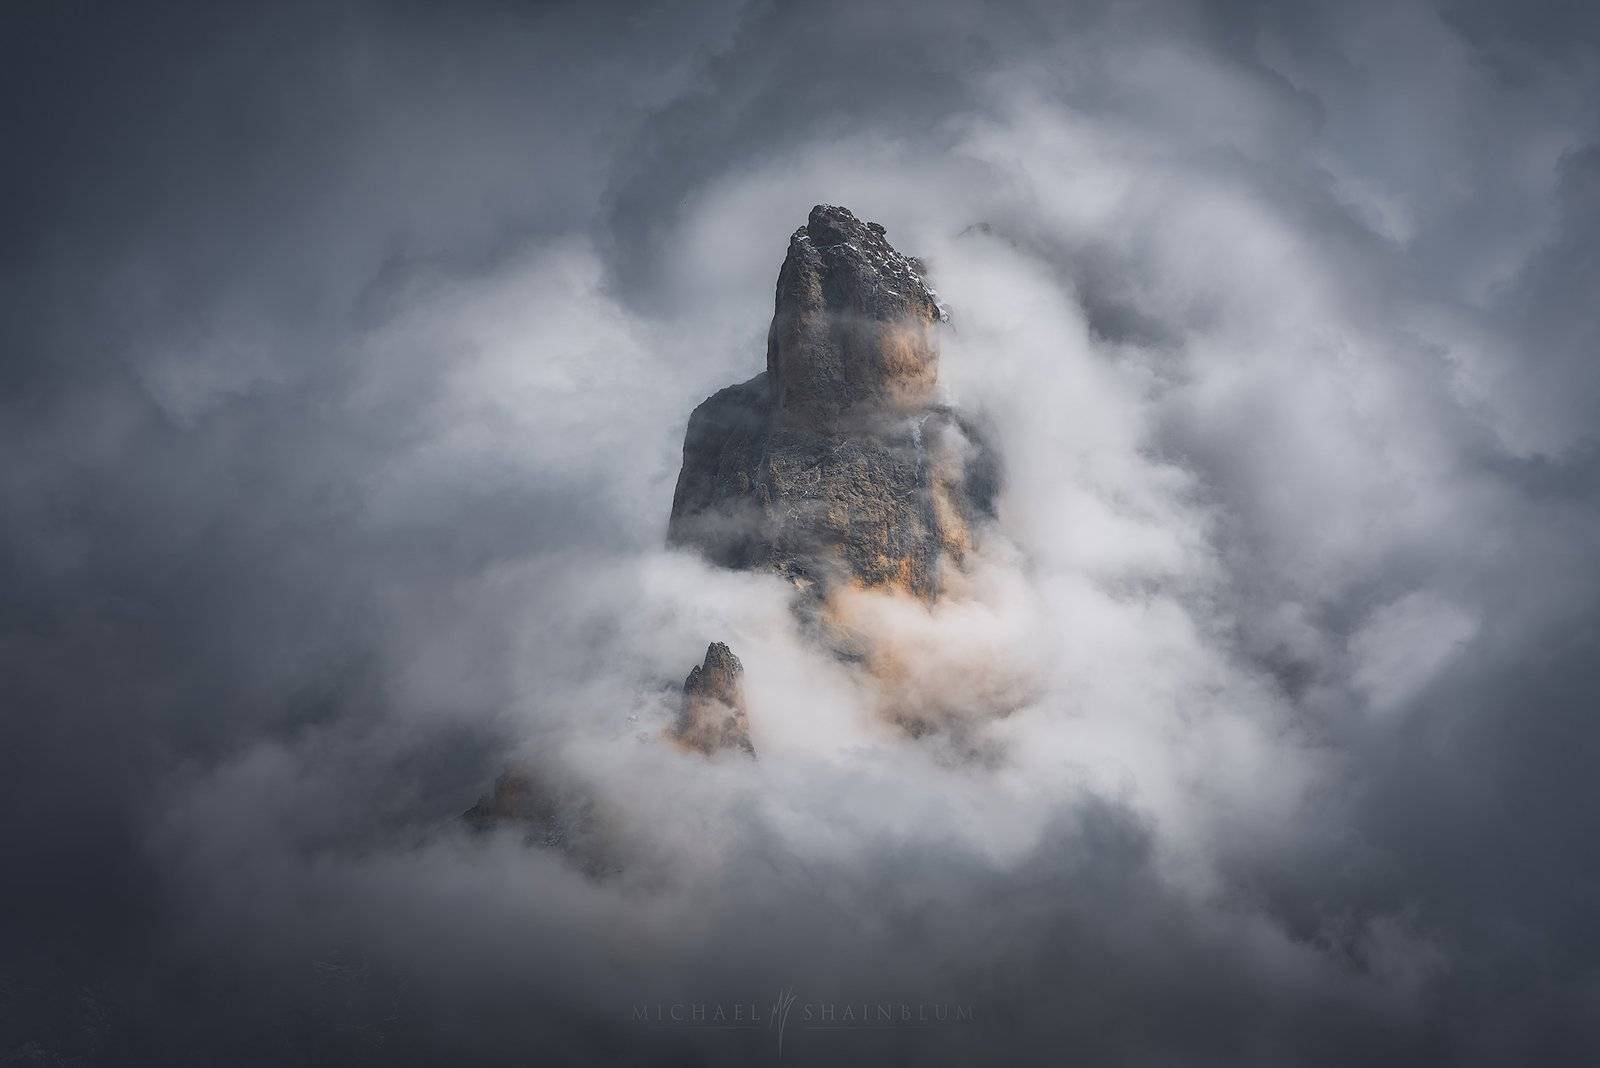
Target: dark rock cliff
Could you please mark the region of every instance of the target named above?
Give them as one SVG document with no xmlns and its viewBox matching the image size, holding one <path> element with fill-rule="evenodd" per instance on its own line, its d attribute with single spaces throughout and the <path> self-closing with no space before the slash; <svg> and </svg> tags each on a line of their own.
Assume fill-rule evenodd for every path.
<svg viewBox="0 0 1600 1068">
<path fill-rule="evenodd" d="M 707 398 L 690 417 L 669 526 L 669 542 L 698 549 L 724 567 L 773 569 L 821 595 L 839 583 L 893 588 L 930 601 L 939 593 L 942 567 L 961 565 L 979 521 L 991 513 L 996 466 L 972 424 L 938 401 L 937 330 L 946 317 L 917 260 L 903 256 L 887 242 L 884 229 L 835 206 L 817 206 L 792 238 L 778 278 L 765 372 Z"/>
<path fill-rule="evenodd" d="M 702 664 L 691 669 L 683 688 L 683 704 L 672 734 L 681 744 L 708 754 L 720 749 L 733 748 L 755 755 L 749 736 L 742 682 L 743 666 L 727 645 L 714 641 L 708 648 Z"/>
</svg>

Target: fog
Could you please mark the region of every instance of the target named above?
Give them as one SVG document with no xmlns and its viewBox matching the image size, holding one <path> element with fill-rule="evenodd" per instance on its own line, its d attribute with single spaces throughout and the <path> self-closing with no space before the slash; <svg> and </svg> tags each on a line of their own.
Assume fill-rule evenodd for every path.
<svg viewBox="0 0 1600 1068">
<path fill-rule="evenodd" d="M 3 700 L 0 1050 L 19 1063 L 777 1063 L 773 1000 L 795 991 L 781 1059 L 801 1063 L 1565 1064 L 1598 1047 L 1591 763 L 1600 755 L 1594 342 L 1597 28 L 1587 15 L 1482 4 L 964 4 L 727 4 L 431 4 L 17 9 L 6 16 L 11 140 L 0 440 Z M 686 419 L 701 398 L 761 371 L 785 241 L 815 203 L 843 204 L 924 262 L 951 319 L 940 329 L 942 398 L 981 422 L 1001 462 L 1002 489 L 964 575 L 935 606 L 860 590 L 829 603 L 835 624 L 874 636 L 875 660 L 834 656 L 777 575 L 724 571 L 664 542 Z M 743 660 L 755 760 L 668 744 L 683 677 L 715 640 Z M 559 843 L 470 833 L 459 817 L 506 767 L 525 768 L 563 813 Z M 971 1017 L 918 1027 L 816 1030 L 806 1010 L 860 1003 L 965 1007 Z M 638 1006 L 753 1004 L 758 1026 L 721 1030 L 639 1020 Z M 913 738 L 893 719 L 924 715 L 939 729 Z"/>
</svg>

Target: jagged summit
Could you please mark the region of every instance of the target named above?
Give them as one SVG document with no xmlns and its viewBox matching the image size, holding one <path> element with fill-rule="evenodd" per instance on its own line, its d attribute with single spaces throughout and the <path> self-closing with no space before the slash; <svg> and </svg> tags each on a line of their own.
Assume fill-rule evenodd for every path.
<svg viewBox="0 0 1600 1068">
<path fill-rule="evenodd" d="M 881 225 L 863 221 L 842 207 L 818 205 L 791 238 L 777 281 L 765 372 L 707 398 L 690 417 L 668 533 L 671 544 L 696 547 L 719 565 L 740 568 L 770 568 L 823 595 L 838 584 L 895 588 L 927 600 L 937 595 L 945 565 L 959 567 L 978 521 L 991 513 L 996 467 L 974 426 L 938 400 L 938 332 L 945 316 L 918 260 L 895 251 Z"/>
<path fill-rule="evenodd" d="M 925 283 L 925 267 L 918 259 L 900 254 L 887 240 L 885 228 L 878 223 L 861 221 L 846 208 L 819 204 L 811 210 L 806 224 L 795 231 L 779 282 L 778 311 L 782 308 L 785 294 L 784 277 L 791 277 L 798 262 L 809 261 L 808 251 L 815 253 L 823 276 L 822 294 L 826 302 L 837 310 L 849 310 L 884 320 L 908 315 L 942 320 L 946 317 L 933 290 Z"/>
<path fill-rule="evenodd" d="M 692 668 L 683 686 L 683 703 L 672 735 L 685 746 L 709 754 L 720 749 L 735 748 L 754 756 L 754 749 L 749 737 L 742 682 L 743 665 L 725 643 L 713 642 L 708 647 L 702 664 Z"/>
<path fill-rule="evenodd" d="M 845 208 L 821 205 L 812 209 L 806 224 L 794 232 L 777 281 L 774 314 L 768 340 L 767 369 L 779 421 L 789 424 L 827 426 L 867 420 L 888 411 L 913 409 L 932 403 L 937 383 L 937 351 L 931 328 L 944 318 L 936 298 L 924 281 L 922 263 L 893 249 L 881 225 L 860 220 Z"/>
</svg>

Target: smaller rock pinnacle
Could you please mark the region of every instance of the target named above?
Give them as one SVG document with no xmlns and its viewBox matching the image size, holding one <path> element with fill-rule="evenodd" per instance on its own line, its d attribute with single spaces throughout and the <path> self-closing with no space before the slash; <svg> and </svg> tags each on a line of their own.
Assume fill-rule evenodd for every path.
<svg viewBox="0 0 1600 1068">
<path fill-rule="evenodd" d="M 683 688 L 683 704 L 672 734 L 681 744 L 709 755 L 720 749 L 739 749 L 751 755 L 755 753 L 749 735 L 742 684 L 743 666 L 725 643 L 714 642 L 709 645 L 702 664 L 691 669 Z"/>
</svg>

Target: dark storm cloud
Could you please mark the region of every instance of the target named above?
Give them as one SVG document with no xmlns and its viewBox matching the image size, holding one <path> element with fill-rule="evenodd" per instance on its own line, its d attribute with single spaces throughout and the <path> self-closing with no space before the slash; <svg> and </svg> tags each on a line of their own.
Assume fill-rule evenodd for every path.
<svg viewBox="0 0 1600 1068">
<path fill-rule="evenodd" d="M 481 501 L 471 531 L 404 524 L 373 539 L 360 490 L 407 436 L 426 398 L 400 393 L 353 411 L 346 338 L 404 290 L 492 265 L 500 246 L 559 228 L 585 211 L 606 139 L 619 136 L 718 23 L 560 9 L 486 11 L 466 22 L 445 11 L 355 8 L 17 6 L 6 14 L 8 154 L 26 165 L 7 168 L 5 475 L 4 805 L 8 866 L 4 925 L 13 985 L 39 982 L 68 1000 L 103 954 L 156 955 L 150 933 L 170 904 L 142 846 L 162 776 L 187 761 L 216 759 L 255 735 L 292 736 L 326 722 L 370 719 L 389 701 L 376 645 L 388 598 L 418 598 L 460 568 L 606 530 L 575 472 L 504 485 L 482 480 L 454 492 Z M 7 1041 L 60 1036 L 65 1008 L 21 994 L 6 1007 Z M 455 770 L 447 758 L 416 763 L 425 791 L 473 788 L 479 762 Z M 464 709 L 502 702 L 496 681 L 467 675 L 450 699 Z M 649 41 L 609 60 L 598 46 L 632 33 Z M 448 727 L 441 742 L 470 756 L 474 742 Z M 402 795 L 354 787 L 344 801 Z M 152 1011 L 156 1031 L 173 1019 L 164 1006 Z"/>
<path fill-rule="evenodd" d="M 871 1062 L 1493 1063 L 1572 1060 L 1596 1046 L 1593 824 L 1595 569 L 1595 25 L 1578 6 L 1099 4 L 399 5 L 36 7 L 8 11 L 3 455 L 3 895 L 0 1045 L 10 1057 L 129 1063 L 686 1060 L 743 1063 L 769 1049 L 628 1029 L 638 999 L 769 999 L 784 982 L 838 997 L 970 1000 L 984 1016 L 976 1029 L 844 1052 Z M 1026 569 L 998 559 L 977 608 L 880 623 L 934 663 L 999 649 L 1037 676 L 1046 699 L 995 729 L 1009 768 L 989 778 L 925 750 L 853 733 L 854 683 L 801 647 L 772 588 L 658 552 L 683 418 L 710 389 L 758 370 L 782 240 L 816 201 L 846 202 L 929 260 L 957 303 L 946 358 L 961 399 L 1005 425 L 1011 483 L 1001 513 Z M 642 743 L 697 642 L 732 637 L 775 709 L 760 768 L 696 767 Z M 531 760 L 566 802 L 598 806 L 602 851 L 624 870 L 597 882 L 557 853 L 459 840 L 447 823 L 510 756 Z"/>
</svg>

